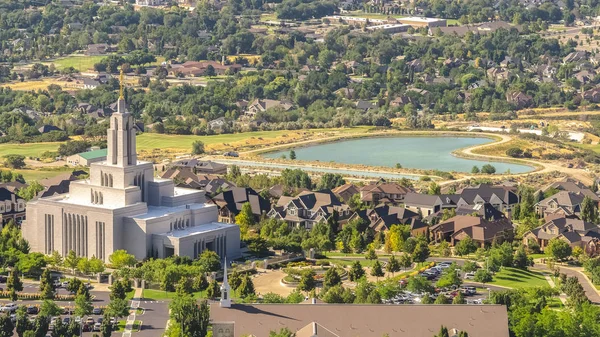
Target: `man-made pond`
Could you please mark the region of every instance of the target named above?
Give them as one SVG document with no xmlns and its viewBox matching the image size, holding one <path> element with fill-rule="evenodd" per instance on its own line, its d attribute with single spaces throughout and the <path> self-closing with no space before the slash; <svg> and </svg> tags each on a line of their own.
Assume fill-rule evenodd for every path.
<svg viewBox="0 0 600 337">
<path fill-rule="evenodd" d="M 365 138 L 313 145 L 294 149 L 297 160 L 329 162 L 395 167 L 398 162 L 404 168 L 427 169 L 435 169 L 443 171 L 471 172 L 474 165 L 480 167 L 486 164 L 492 164 L 496 169 L 496 173 L 506 173 L 509 169 L 511 173 L 522 173 L 534 170 L 530 166 L 508 163 L 460 158 L 452 155 L 453 151 L 462 148 L 469 147 L 491 142 L 492 140 L 485 138 L 454 137 L 448 136 L 414 137 L 406 136 L 404 137 L 387 137 Z M 268 158 L 280 158 L 284 155 L 289 158 L 290 149 L 281 151 L 263 154 Z"/>
</svg>

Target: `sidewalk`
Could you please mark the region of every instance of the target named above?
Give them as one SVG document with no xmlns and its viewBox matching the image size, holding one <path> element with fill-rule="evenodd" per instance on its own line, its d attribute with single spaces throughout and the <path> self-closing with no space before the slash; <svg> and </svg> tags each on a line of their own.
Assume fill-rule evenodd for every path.
<svg viewBox="0 0 600 337">
<path fill-rule="evenodd" d="M 127 319 L 126 324 L 124 331 L 122 335 L 124 337 L 131 337 L 133 326 L 136 319 L 136 312 L 140 305 L 140 301 L 142 298 L 143 288 L 136 288 L 134 296 L 132 299 L 130 309 L 131 307 L 130 314 Z"/>
<path fill-rule="evenodd" d="M 583 267 L 572 267 L 556 264 L 559 268 L 561 273 L 565 274 L 570 277 L 574 276 L 578 278 L 580 283 L 585 291 L 587 296 L 590 301 L 596 304 L 600 304 L 600 292 L 594 285 L 588 277 L 588 276 L 583 273 Z M 533 268 L 540 270 L 548 271 L 548 267 L 544 264 L 540 264 L 537 260 Z"/>
</svg>

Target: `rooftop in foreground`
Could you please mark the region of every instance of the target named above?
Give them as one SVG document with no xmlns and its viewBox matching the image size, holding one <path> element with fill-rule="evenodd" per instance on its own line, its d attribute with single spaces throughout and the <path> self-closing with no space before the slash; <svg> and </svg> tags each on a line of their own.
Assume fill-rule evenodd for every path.
<svg viewBox="0 0 600 337">
<path fill-rule="evenodd" d="M 211 305 L 210 319 L 215 322 L 235 321 L 235 336 L 249 335 L 260 336 L 268 336 L 270 331 L 286 327 L 294 333 L 313 321 L 340 337 L 369 336 L 382 336 L 387 333 L 390 337 L 397 336 L 415 337 L 436 335 L 442 324 L 449 329 L 456 329 L 467 332 L 470 336 L 505 337 L 509 336 L 506 306 L 498 305 L 364 305 L 342 304 L 260 304 L 250 305 L 234 304 L 229 308 L 221 308 L 217 302 Z"/>
</svg>

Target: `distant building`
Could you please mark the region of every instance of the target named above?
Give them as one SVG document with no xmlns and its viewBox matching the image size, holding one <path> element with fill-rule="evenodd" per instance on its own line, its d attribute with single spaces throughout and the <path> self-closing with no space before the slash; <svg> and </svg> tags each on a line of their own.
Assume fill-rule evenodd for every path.
<svg viewBox="0 0 600 337">
<path fill-rule="evenodd" d="M 311 229 L 317 223 L 325 221 L 337 211 L 339 221 L 343 222 L 351 216 L 351 211 L 348 205 L 341 203 L 337 197 L 330 191 L 313 192 L 309 191 L 305 191 L 300 193 L 297 197 L 292 197 L 282 196 L 268 214 L 269 217 L 285 221 L 291 226 L 301 228 Z"/>
<path fill-rule="evenodd" d="M 244 114 L 248 116 L 254 117 L 257 113 L 266 111 L 266 110 L 274 108 L 279 108 L 284 111 L 288 111 L 293 108 L 293 104 L 290 102 L 274 100 L 266 99 L 255 99 L 254 101 L 248 104 L 245 110 Z"/>
<path fill-rule="evenodd" d="M 70 156 L 66 157 L 67 164 L 73 166 L 91 166 L 89 165 L 96 162 L 105 161 L 107 154 L 107 149 L 99 149 L 97 150 L 89 151 L 80 153 Z"/>
<path fill-rule="evenodd" d="M 494 221 L 489 221 L 479 216 L 470 216 L 458 215 L 436 225 L 430 227 L 430 231 L 432 238 L 435 242 L 447 241 L 453 246 L 468 236 L 478 245 L 483 248 L 487 244 L 494 242 L 502 243 L 505 240 L 511 240 L 514 236 L 514 228 L 510 220 L 506 218 Z"/>
<path fill-rule="evenodd" d="M 271 208 L 270 202 L 262 197 L 255 191 L 251 188 L 232 187 L 232 188 L 219 194 L 212 198 L 212 202 L 216 204 L 219 208 L 219 221 L 227 223 L 235 223 L 235 218 L 241 211 L 243 204 L 248 203 L 250 204 L 256 222 L 260 221 L 260 217 L 267 214 Z"/>
</svg>

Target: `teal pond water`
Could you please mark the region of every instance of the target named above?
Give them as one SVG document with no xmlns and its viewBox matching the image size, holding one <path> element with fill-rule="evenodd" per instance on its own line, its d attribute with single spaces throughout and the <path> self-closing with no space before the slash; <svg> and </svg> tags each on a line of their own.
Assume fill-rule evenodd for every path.
<svg viewBox="0 0 600 337">
<path fill-rule="evenodd" d="M 523 173 L 532 171 L 533 167 L 518 164 L 459 158 L 451 154 L 458 149 L 493 142 L 487 138 L 453 137 L 446 136 L 416 137 L 405 136 L 403 137 L 384 137 L 364 138 L 312 145 L 293 149 L 296 154 L 297 160 L 344 163 L 345 164 L 359 164 L 373 166 L 382 166 L 395 167 L 398 162 L 403 168 L 426 169 L 435 169 L 443 171 L 471 172 L 474 165 L 480 167 L 486 164 L 494 165 L 497 174 L 506 172 L 515 173 Z M 284 155 L 289 158 L 290 148 L 289 150 L 266 153 L 262 156 L 269 158 L 280 158 Z"/>
</svg>

